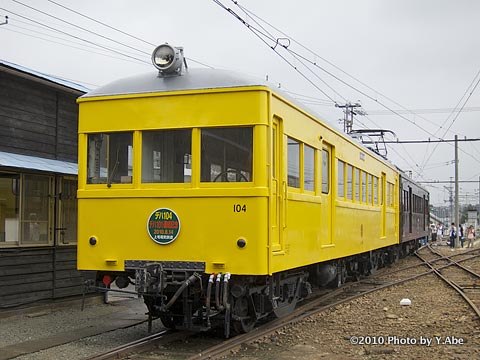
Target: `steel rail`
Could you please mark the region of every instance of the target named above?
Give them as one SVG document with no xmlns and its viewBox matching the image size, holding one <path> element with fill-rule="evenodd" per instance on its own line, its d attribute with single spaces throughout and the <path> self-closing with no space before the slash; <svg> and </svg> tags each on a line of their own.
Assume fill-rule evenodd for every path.
<svg viewBox="0 0 480 360">
<path fill-rule="evenodd" d="M 451 262 L 455 265 L 459 267 L 472 275 L 480 279 L 480 274 L 479 274 L 468 268 L 467 268 L 459 263 L 461 261 L 457 261 L 450 259 L 453 257 L 445 256 L 443 255 L 434 250 L 429 246 L 428 245 L 429 250 L 430 250 L 435 254 L 442 256 L 442 259 L 445 259 Z"/>
<path fill-rule="evenodd" d="M 419 264 L 415 264 L 404 267 L 393 271 L 385 272 L 380 273 L 379 275 L 383 276 L 393 274 L 417 267 L 423 266 L 427 264 L 423 263 L 417 263 Z M 480 251 L 480 248 L 476 248 L 474 249 L 468 250 L 461 253 L 455 254 L 449 257 L 451 258 L 466 255 L 468 255 L 473 252 Z M 461 259 L 457 261 L 458 263 L 466 261 L 480 256 L 480 254 L 476 254 L 478 255 L 473 255 L 464 259 Z M 434 259 L 430 262 L 435 262 L 440 261 L 443 259 L 441 258 L 437 258 L 439 259 Z M 444 255 L 438 254 L 442 257 Z"/>
<path fill-rule="evenodd" d="M 471 299 L 469 299 L 461 288 L 441 274 L 440 269 L 435 268 L 432 264 L 425 260 L 416 252 L 415 253 L 415 254 L 419 259 L 423 261 L 430 267 L 433 272 L 445 282 L 459 293 L 470 306 L 476 314 L 479 319 L 480 319 L 480 310 Z M 445 266 L 445 267 L 453 265 L 455 263 L 452 263 Z"/>
<path fill-rule="evenodd" d="M 233 350 L 245 343 L 249 343 L 257 339 L 271 334 L 277 330 L 287 325 L 297 323 L 311 316 L 329 309 L 333 307 L 353 300 L 368 294 L 374 292 L 420 278 L 433 272 L 433 269 L 428 271 L 403 279 L 380 285 L 371 289 L 366 290 L 340 300 L 324 305 L 319 304 L 327 298 L 330 298 L 343 293 L 347 290 L 353 288 L 355 284 L 362 282 L 355 282 L 348 287 L 343 286 L 303 306 L 288 316 L 275 320 L 257 328 L 254 328 L 251 332 L 234 337 L 223 342 L 221 344 L 215 345 L 187 359 L 189 360 L 214 359 L 223 356 L 228 352 Z"/>
<path fill-rule="evenodd" d="M 428 262 L 418 257 L 423 262 L 390 272 L 380 273 L 376 276 L 369 277 L 352 283 L 348 283 L 339 288 L 329 292 L 305 304 L 301 307 L 297 309 L 291 314 L 255 328 L 249 332 L 224 341 L 190 357 L 187 359 L 211 359 L 219 357 L 245 343 L 249 343 L 258 338 L 266 336 L 287 325 L 297 323 L 308 317 L 329 309 L 340 304 L 348 302 L 364 295 L 413 280 L 434 273 L 435 269 L 430 266 Z M 187 332 L 174 332 L 167 330 L 154 334 L 118 347 L 102 354 L 91 357 L 87 360 L 98 360 L 117 359 L 128 354 L 143 351 L 162 339 L 166 342 L 170 342 L 180 338 L 184 338 L 192 334 Z M 429 269 L 419 274 L 416 274 L 407 278 L 385 283 L 374 283 L 378 276 L 387 276 L 419 266 L 429 266 Z M 325 304 L 322 304 L 336 297 L 344 295 L 349 291 L 358 292 L 342 299 Z M 461 262 L 480 257 L 480 253 L 457 261 Z M 437 270 L 440 270 L 455 265 L 456 262 L 450 262 L 449 264 L 441 265 Z M 436 259 L 431 259 L 430 264 L 447 258 L 440 254 L 431 251 L 442 258 Z M 465 255 L 471 252 L 480 250 L 480 249 L 473 249 L 460 254 L 456 254 L 451 257 Z M 167 335 L 177 336 L 166 339 Z"/>
<path fill-rule="evenodd" d="M 172 335 L 172 342 L 178 338 L 173 335 L 180 335 L 184 337 L 185 334 L 178 332 L 174 332 L 171 330 L 164 330 L 159 332 L 117 347 L 106 352 L 88 358 L 85 360 L 98 360 L 117 359 L 121 356 L 129 354 L 133 351 L 137 351 L 144 346 L 149 346 L 153 342 L 155 342 L 169 335 Z"/>
</svg>

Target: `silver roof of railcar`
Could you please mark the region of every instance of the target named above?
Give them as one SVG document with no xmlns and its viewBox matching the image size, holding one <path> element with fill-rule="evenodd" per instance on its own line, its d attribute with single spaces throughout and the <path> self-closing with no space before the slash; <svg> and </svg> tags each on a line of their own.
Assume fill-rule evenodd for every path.
<svg viewBox="0 0 480 360">
<path fill-rule="evenodd" d="M 100 87 L 82 96 L 84 98 L 102 96 L 123 95 L 149 93 L 188 90 L 194 90 L 220 88 L 225 88 L 251 86 L 270 86 L 265 82 L 256 78 L 230 71 L 214 69 L 190 69 L 180 76 L 159 77 L 157 72 L 153 71 L 149 73 L 121 79 Z"/>
</svg>

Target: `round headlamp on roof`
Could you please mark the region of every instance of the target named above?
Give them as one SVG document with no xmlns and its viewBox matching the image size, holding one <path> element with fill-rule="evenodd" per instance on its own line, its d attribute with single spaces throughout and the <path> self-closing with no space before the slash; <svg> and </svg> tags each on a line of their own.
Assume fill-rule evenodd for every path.
<svg viewBox="0 0 480 360">
<path fill-rule="evenodd" d="M 183 47 L 174 47 L 168 44 L 162 44 L 156 48 L 153 52 L 152 57 L 152 62 L 155 67 L 160 71 L 160 75 L 165 75 L 169 74 L 174 75 L 180 75 L 182 70 L 183 60 Z"/>
</svg>

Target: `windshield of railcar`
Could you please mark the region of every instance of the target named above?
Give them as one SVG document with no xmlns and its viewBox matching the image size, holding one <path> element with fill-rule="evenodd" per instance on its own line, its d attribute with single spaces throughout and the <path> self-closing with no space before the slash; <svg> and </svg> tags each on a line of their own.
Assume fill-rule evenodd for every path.
<svg viewBox="0 0 480 360">
<path fill-rule="evenodd" d="M 199 170 L 200 183 L 223 182 L 251 182 L 253 178 L 253 127 L 224 127 L 216 128 L 183 129 L 153 130 L 140 131 L 141 135 L 134 143 L 133 132 L 118 132 L 94 134 L 88 134 L 87 184 L 132 184 L 134 173 L 133 169 L 137 169 L 142 183 L 148 184 L 163 183 L 191 183 L 194 175 L 192 171 L 193 159 L 200 159 Z M 134 164 L 134 153 L 141 149 L 141 164 Z M 193 141 L 192 136 L 198 136 L 198 141 Z"/>
<path fill-rule="evenodd" d="M 191 136 L 192 132 L 189 128 L 188 130 L 174 130 L 144 131 L 142 135 L 142 183 L 189 183 L 191 180 Z"/>
<path fill-rule="evenodd" d="M 88 157 L 87 162 L 88 166 L 87 177 L 87 183 L 92 184 L 132 183 L 133 148 L 133 133 L 108 133 L 90 134 L 88 138 Z"/>
<path fill-rule="evenodd" d="M 252 127 L 247 128 L 227 128 L 203 129 L 201 133 L 201 182 L 247 182 L 251 181 L 252 171 Z"/>
</svg>

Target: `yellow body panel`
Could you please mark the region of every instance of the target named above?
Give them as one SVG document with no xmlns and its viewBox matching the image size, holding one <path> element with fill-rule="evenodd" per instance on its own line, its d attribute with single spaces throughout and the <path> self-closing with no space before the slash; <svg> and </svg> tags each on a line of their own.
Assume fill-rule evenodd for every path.
<svg viewBox="0 0 480 360">
<path fill-rule="evenodd" d="M 86 241 L 79 241 L 78 246 L 79 255 L 78 262 L 79 269 L 90 269 L 116 271 L 123 271 L 124 260 L 185 261 L 206 262 L 206 271 L 210 273 L 219 272 L 234 272 L 238 274 L 255 274 L 268 272 L 266 261 L 267 255 L 266 241 L 267 237 L 267 197 L 254 197 L 242 198 L 241 203 L 246 205 L 247 212 L 233 212 L 232 207 L 239 202 L 239 198 L 221 197 L 211 198 L 207 197 L 165 198 L 123 198 L 107 199 L 80 199 L 78 209 L 80 222 L 79 231 L 79 238 L 84 240 L 92 236 L 97 237 L 97 243 L 94 247 Z M 159 208 L 168 208 L 176 213 L 180 221 L 180 230 L 177 238 L 171 244 L 163 245 L 155 243 L 149 236 L 146 229 L 150 213 Z M 236 241 L 240 238 L 246 239 L 247 245 L 243 248 L 239 248 Z"/>
<path fill-rule="evenodd" d="M 198 261 L 206 263 L 206 272 L 229 272 L 233 274 L 263 275 L 376 249 L 398 243 L 399 225 L 398 200 L 395 207 L 382 209 L 381 205 L 368 205 L 337 199 L 335 171 L 337 157 L 380 178 L 383 172 L 387 182 L 398 184 L 398 175 L 395 169 L 339 133 L 291 104 L 265 87 L 249 87 L 228 89 L 88 98 L 80 100 L 79 147 L 78 269 L 122 271 L 125 260 L 180 261 Z M 200 183 L 200 127 L 253 126 L 253 181 L 234 183 Z M 190 183 L 168 184 L 142 184 L 140 175 L 142 130 L 192 128 L 192 179 Z M 133 130 L 133 179 L 131 184 L 113 184 L 110 189 L 104 184 L 86 184 L 87 133 Z M 315 190 L 308 192 L 287 187 L 287 156 L 286 135 L 315 148 Z M 150 214 L 159 207 L 173 210 L 180 219 L 181 227 L 178 237 L 169 245 L 156 244 L 148 235 L 146 227 Z M 331 186 L 328 194 L 321 193 L 321 151 L 327 147 L 331 154 Z M 274 117 L 279 141 L 274 165 L 272 127 Z M 235 204 L 245 205 L 246 211 L 237 212 L 233 211 Z M 239 248 L 236 241 L 240 238 L 246 239 L 247 246 Z M 90 245 L 88 239 L 93 236 L 97 239 L 97 245 Z M 385 224 L 386 234 L 382 236 L 382 220 Z M 398 199 L 397 184 L 394 197 Z M 276 179 L 272 174 L 275 168 L 277 172 Z"/>
</svg>

